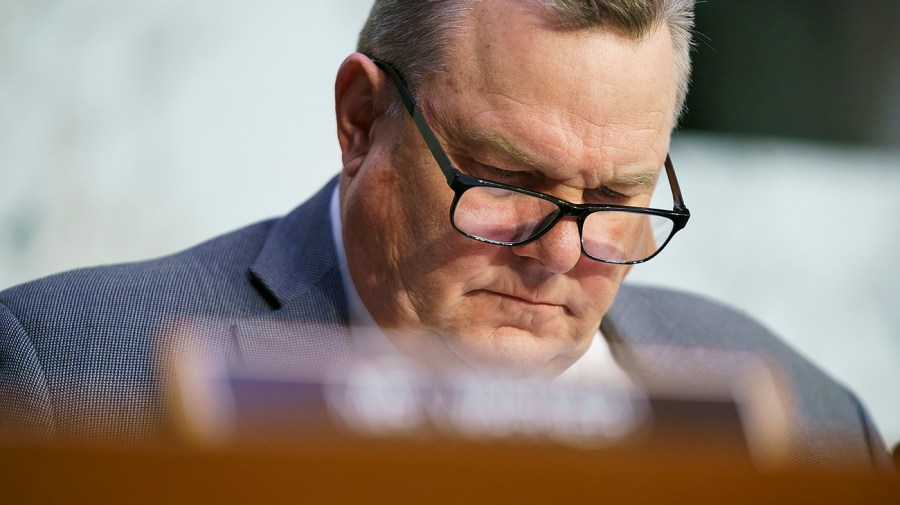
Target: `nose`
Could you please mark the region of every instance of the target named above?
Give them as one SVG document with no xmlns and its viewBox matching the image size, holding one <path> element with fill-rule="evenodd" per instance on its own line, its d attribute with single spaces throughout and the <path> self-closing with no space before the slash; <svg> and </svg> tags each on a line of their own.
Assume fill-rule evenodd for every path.
<svg viewBox="0 0 900 505">
<path fill-rule="evenodd" d="M 577 219 L 572 217 L 566 217 L 557 222 L 553 227 L 536 240 L 526 244 L 512 247 L 513 253 L 521 257 L 529 257 L 538 261 L 547 270 L 554 273 L 564 273 L 573 269 L 581 257 L 581 245 Z"/>
</svg>

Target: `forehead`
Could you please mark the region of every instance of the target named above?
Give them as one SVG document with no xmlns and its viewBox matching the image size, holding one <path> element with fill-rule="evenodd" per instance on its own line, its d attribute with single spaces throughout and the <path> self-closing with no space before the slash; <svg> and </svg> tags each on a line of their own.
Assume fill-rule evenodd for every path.
<svg viewBox="0 0 900 505">
<path fill-rule="evenodd" d="M 675 72 L 671 40 L 664 25 L 642 40 L 634 40 L 612 31 L 601 29 L 564 30 L 554 27 L 552 19 L 533 2 L 497 1 L 478 2 L 463 34 L 448 55 L 447 71 L 425 84 L 431 102 L 441 110 L 441 116 L 451 122 L 447 134 L 465 142 L 469 140 L 514 152 L 518 161 L 531 161 L 550 177 L 591 185 L 617 171 L 658 169 L 667 152 L 675 101 Z M 502 141 L 485 143 L 484 139 L 498 139 Z"/>
</svg>

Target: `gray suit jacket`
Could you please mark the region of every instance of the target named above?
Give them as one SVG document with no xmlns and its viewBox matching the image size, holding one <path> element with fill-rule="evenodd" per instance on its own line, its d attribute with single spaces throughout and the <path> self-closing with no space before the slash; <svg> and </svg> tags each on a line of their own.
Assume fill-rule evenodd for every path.
<svg viewBox="0 0 900 505">
<path fill-rule="evenodd" d="M 352 350 L 347 326 L 348 314 L 331 233 L 328 206 L 334 182 L 285 217 L 252 225 L 173 255 L 149 261 L 71 271 L 21 285 L 0 293 L 0 432 L 27 433 L 40 436 L 117 439 L 131 442 L 163 437 L 163 378 L 155 354 L 158 338 L 179 321 L 203 321 L 205 335 L 216 335 L 209 345 L 247 364 L 282 364 L 318 366 L 349 362 Z M 724 371 L 740 363 L 713 363 L 704 352 L 690 350 L 705 347 L 762 352 L 778 361 L 794 394 L 791 409 L 796 435 L 790 444 L 796 462 L 817 465 L 843 464 L 890 465 L 883 443 L 857 399 L 749 318 L 715 303 L 684 294 L 657 289 L 623 286 L 601 327 L 605 336 L 625 350 L 634 371 L 651 379 L 664 381 L 678 369 Z M 282 329 L 286 323 L 302 329 L 287 338 Z"/>
</svg>

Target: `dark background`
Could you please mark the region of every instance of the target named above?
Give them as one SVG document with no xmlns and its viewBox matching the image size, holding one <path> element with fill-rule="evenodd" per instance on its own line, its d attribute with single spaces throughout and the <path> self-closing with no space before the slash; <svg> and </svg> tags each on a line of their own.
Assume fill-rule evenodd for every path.
<svg viewBox="0 0 900 505">
<path fill-rule="evenodd" d="M 895 147 L 900 144 L 900 0 L 709 0 L 696 5 L 696 23 L 697 31 L 693 81 L 682 126 L 686 128 Z"/>
</svg>

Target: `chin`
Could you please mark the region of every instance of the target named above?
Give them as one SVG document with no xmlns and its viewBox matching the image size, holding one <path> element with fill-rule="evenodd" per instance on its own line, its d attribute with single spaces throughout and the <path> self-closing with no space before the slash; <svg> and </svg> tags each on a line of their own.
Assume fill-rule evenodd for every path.
<svg viewBox="0 0 900 505">
<path fill-rule="evenodd" d="M 456 356 L 467 365 L 480 370 L 520 373 L 528 375 L 556 375 L 573 363 L 583 354 L 584 350 L 579 350 L 579 342 L 573 339 L 568 341 L 558 339 L 561 333 L 544 333 L 536 334 L 528 330 L 509 326 L 505 326 L 482 332 L 477 337 L 459 338 L 450 343 L 450 347 Z"/>
</svg>

